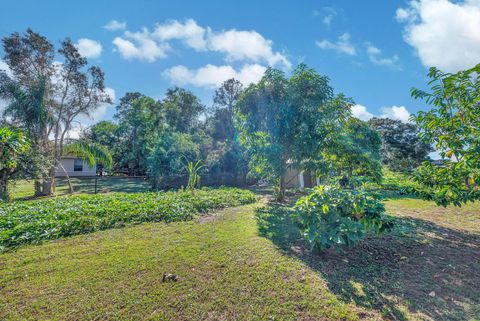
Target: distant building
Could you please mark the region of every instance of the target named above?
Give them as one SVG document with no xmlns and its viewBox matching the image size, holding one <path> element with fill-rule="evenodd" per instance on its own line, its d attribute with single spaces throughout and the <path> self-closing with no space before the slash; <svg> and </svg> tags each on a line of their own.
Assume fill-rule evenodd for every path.
<svg viewBox="0 0 480 321">
<path fill-rule="evenodd" d="M 315 177 L 314 173 L 310 171 L 301 171 L 294 169 L 288 169 L 284 176 L 286 188 L 299 188 L 297 189 L 310 188 L 319 185 L 319 179 Z"/>
<path fill-rule="evenodd" d="M 96 175 L 97 168 L 96 164 L 91 168 L 86 161 L 82 158 L 71 156 L 65 156 L 60 159 L 61 167 L 60 165 L 56 168 L 55 173 L 55 177 L 66 177 L 65 171 L 67 172 L 69 177 L 91 177 Z"/>
</svg>

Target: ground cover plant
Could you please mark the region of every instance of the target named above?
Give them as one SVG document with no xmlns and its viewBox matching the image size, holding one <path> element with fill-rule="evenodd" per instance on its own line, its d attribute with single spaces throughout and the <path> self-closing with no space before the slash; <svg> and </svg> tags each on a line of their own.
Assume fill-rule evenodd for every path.
<svg viewBox="0 0 480 321">
<path fill-rule="evenodd" d="M 138 223 L 152 221 L 161 221 L 168 222 L 190 220 L 197 214 L 204 214 L 215 209 L 241 205 L 254 202 L 256 198 L 252 192 L 234 188 L 221 188 L 219 189 L 199 189 L 193 194 L 186 191 L 153 193 L 119 193 L 88 195 L 76 195 L 25 202 L 14 202 L 0 205 L 0 250 L 25 243 L 37 243 L 46 239 L 54 239 L 64 236 L 87 233 L 98 230 Z"/>
<path fill-rule="evenodd" d="M 295 216 L 298 224 L 313 250 L 322 251 L 331 247 L 354 246 L 364 237 L 369 233 L 375 234 L 379 234 L 391 228 L 394 222 L 384 215 L 385 209 L 378 196 L 363 189 L 343 189 L 333 186 L 320 185 L 312 190 L 310 194 L 301 198 L 296 202 L 295 209 Z"/>
</svg>

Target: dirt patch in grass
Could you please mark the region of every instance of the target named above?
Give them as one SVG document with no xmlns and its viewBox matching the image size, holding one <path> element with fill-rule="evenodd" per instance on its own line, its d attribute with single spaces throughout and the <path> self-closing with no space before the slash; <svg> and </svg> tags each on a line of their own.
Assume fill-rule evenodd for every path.
<svg viewBox="0 0 480 321">
<path fill-rule="evenodd" d="M 397 213 L 396 226 L 393 231 L 380 237 L 368 237 L 357 247 L 340 252 L 331 250 L 321 254 L 312 254 L 290 216 L 289 207 L 275 204 L 258 211 L 258 221 L 261 234 L 272 240 L 281 249 L 289 255 L 300 259 L 322 276 L 327 281 L 329 289 L 345 302 L 354 303 L 358 306 L 377 311 L 387 319 L 398 320 L 416 319 L 423 320 L 468 320 L 480 318 L 480 218 L 476 220 L 476 225 L 471 224 L 472 216 L 467 215 L 459 217 L 458 209 L 444 209 L 438 208 L 432 203 L 423 204 L 407 214 L 405 210 L 410 200 L 400 200 L 387 201 L 387 209 L 391 213 L 403 208 L 403 216 Z M 480 204 L 475 205 L 479 214 Z M 439 210 L 439 216 L 433 215 Z M 456 215 L 456 220 L 451 218 Z"/>
</svg>

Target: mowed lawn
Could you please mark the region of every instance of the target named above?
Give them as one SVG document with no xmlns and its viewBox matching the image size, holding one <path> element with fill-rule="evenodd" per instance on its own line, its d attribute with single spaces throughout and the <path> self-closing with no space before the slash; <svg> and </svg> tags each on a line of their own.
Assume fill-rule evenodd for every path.
<svg viewBox="0 0 480 321">
<path fill-rule="evenodd" d="M 133 178 L 120 176 L 116 177 L 97 177 L 97 193 L 110 192 L 124 192 L 128 193 L 135 192 L 143 192 L 151 190 L 151 186 L 148 181 L 141 177 L 137 177 Z M 33 181 L 19 180 L 11 186 L 10 191 L 11 197 L 15 200 L 28 199 L 34 196 L 34 185 Z M 76 178 L 70 178 L 75 193 L 86 193 L 91 194 L 95 193 L 95 177 Z M 56 195 L 68 194 L 69 188 L 66 179 L 62 178 L 56 178 Z"/>
<path fill-rule="evenodd" d="M 120 229 L 114 229 L 48 242 L 42 245 L 28 245 L 0 255 L 0 320 L 139 320 L 347 320 L 351 319 L 426 320 L 480 320 L 480 203 L 460 208 L 439 208 L 428 202 L 408 198 L 386 201 L 387 211 L 398 217 L 395 230 L 378 238 L 368 238 L 357 247 L 341 253 L 331 251 L 318 255 L 310 254 L 285 206 L 263 202 L 224 210 L 189 222 L 161 223 L 148 223 Z M 161 282 L 164 272 L 178 275 L 178 282 Z"/>
</svg>

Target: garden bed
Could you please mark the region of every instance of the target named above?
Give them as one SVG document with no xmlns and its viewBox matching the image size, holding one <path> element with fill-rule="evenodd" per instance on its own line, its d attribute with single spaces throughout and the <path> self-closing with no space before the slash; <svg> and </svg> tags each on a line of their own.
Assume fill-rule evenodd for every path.
<svg viewBox="0 0 480 321">
<path fill-rule="evenodd" d="M 204 189 L 198 190 L 193 193 L 185 191 L 153 193 L 118 193 L 91 195 L 76 195 L 25 202 L 14 202 L 0 206 L 0 251 L 15 246 L 26 243 L 37 243 L 46 239 L 54 239 L 66 236 L 80 234 L 144 222 L 160 221 L 167 222 L 191 220 L 196 214 L 204 214 L 216 209 L 241 205 L 254 202 L 256 198 L 252 192 L 234 188 L 221 188 L 217 189 Z"/>
</svg>

